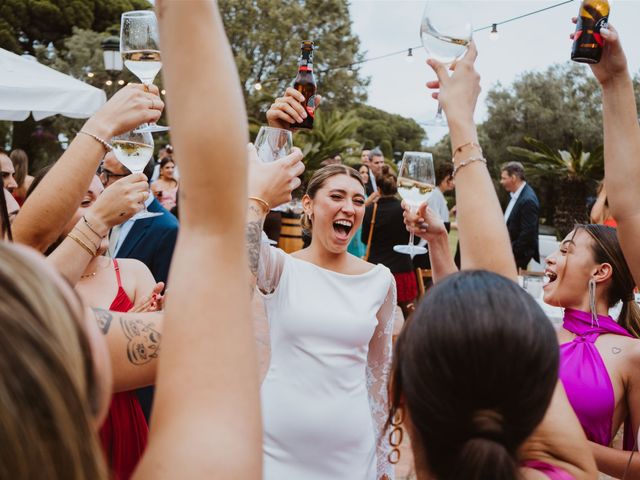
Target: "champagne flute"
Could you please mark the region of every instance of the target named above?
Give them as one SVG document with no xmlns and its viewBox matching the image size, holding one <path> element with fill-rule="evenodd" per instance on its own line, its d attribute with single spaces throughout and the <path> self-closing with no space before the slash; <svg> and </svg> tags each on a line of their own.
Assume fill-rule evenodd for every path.
<svg viewBox="0 0 640 480">
<path fill-rule="evenodd" d="M 133 173 L 142 173 L 152 157 L 154 149 L 154 143 L 151 133 L 147 131 L 133 130 L 112 138 L 111 145 L 117 160 Z M 160 212 L 149 212 L 145 204 L 143 209 L 131 218 L 136 220 L 158 216 L 163 214 Z"/>
<path fill-rule="evenodd" d="M 125 66 L 147 87 L 152 84 L 162 65 L 159 44 L 159 35 L 157 19 L 153 11 L 132 11 L 123 13 L 121 21 L 120 50 Z M 168 131 L 169 127 L 156 125 L 156 123 L 142 125 L 137 129 L 149 132 L 155 132 Z"/>
<path fill-rule="evenodd" d="M 435 187 L 435 174 L 432 154 L 424 152 L 405 152 L 401 164 L 397 182 L 398 192 L 410 209 L 412 213 L 416 212 L 421 204 L 428 200 L 431 193 Z M 398 245 L 394 246 L 394 251 L 404 254 L 408 254 L 412 258 L 416 255 L 428 253 L 426 248 L 414 245 L 414 233 L 411 231 L 408 245 Z"/>
<path fill-rule="evenodd" d="M 469 13 L 469 7 L 466 2 L 434 0 L 428 0 L 425 6 L 421 22 L 420 33 L 422 44 L 428 56 L 448 66 L 451 65 L 464 56 L 472 39 L 473 28 Z M 432 126 L 447 126 L 442 113 L 442 108 L 439 102 L 435 118 L 424 124 Z"/>
<path fill-rule="evenodd" d="M 264 162 L 273 162 L 291 153 L 293 145 L 292 140 L 292 131 L 278 128 L 262 126 L 259 131 L 254 144 L 260 159 Z"/>
</svg>

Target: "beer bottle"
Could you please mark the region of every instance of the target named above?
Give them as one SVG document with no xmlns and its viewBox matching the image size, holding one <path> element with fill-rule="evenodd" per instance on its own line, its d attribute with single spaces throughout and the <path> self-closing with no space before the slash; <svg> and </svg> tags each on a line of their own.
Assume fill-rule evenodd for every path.
<svg viewBox="0 0 640 480">
<path fill-rule="evenodd" d="M 308 116 L 300 123 L 292 124 L 293 128 L 297 128 L 312 129 L 313 127 L 315 104 L 315 97 L 317 89 L 315 78 L 313 72 L 313 55 L 314 43 L 311 41 L 303 41 L 301 45 L 301 56 L 299 62 L 298 72 L 294 82 L 293 87 L 304 95 L 305 99 L 303 105 L 306 109 Z"/>
<path fill-rule="evenodd" d="M 608 26 L 608 17 L 610 8 L 607 0 L 583 0 L 579 12 L 571 55 L 571 59 L 577 62 L 593 64 L 598 63 L 601 57 L 604 41 L 600 33 L 600 29 Z"/>
</svg>

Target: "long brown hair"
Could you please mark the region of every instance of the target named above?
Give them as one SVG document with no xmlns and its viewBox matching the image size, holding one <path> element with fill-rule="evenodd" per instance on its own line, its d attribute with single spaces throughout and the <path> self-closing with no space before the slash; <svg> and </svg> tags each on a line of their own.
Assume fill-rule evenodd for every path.
<svg viewBox="0 0 640 480">
<path fill-rule="evenodd" d="M 364 186 L 359 172 L 352 168 L 341 164 L 333 164 L 324 167 L 316 171 L 311 178 L 308 184 L 305 194 L 312 199 L 316 196 L 317 192 L 322 188 L 328 179 L 337 175 L 346 175 L 357 180 L 360 185 Z M 301 220 L 301 225 L 303 230 L 307 235 L 311 235 L 312 229 L 312 221 L 307 215 L 303 214 Z"/>
<path fill-rule="evenodd" d="M 0 242 L 0 364 L 0 478 L 36 478 L 80 480 L 89 478 L 106 479 L 107 475 L 94 428 L 94 418 L 97 408 L 97 387 L 89 342 L 80 324 L 80 309 L 69 304 L 55 281 L 36 262 L 25 255 L 25 248 Z"/>
<path fill-rule="evenodd" d="M 424 465 L 438 480 L 515 480 L 519 478 L 517 451 L 542 420 L 549 405 L 557 382 L 559 355 L 554 329 L 535 300 L 511 280 L 487 271 L 466 271 L 449 276 L 430 290 L 403 329 L 396 343 L 392 368 L 390 420 L 401 409 L 406 409 L 412 426 L 411 441 L 417 465 Z"/>
<path fill-rule="evenodd" d="M 584 230 L 591 238 L 591 244 L 594 260 L 598 263 L 609 263 L 612 267 L 612 282 L 607 294 L 608 307 L 612 307 L 620 301 L 622 302 L 622 308 L 617 320 L 619 324 L 635 337 L 640 338 L 640 309 L 635 301 L 634 294 L 635 283 L 619 243 L 616 229 L 608 226 L 597 224 L 586 224 L 584 225 L 576 225 L 575 231 Z"/>
<path fill-rule="evenodd" d="M 25 179 L 28 174 L 28 157 L 25 151 L 21 149 L 16 149 L 10 152 L 10 158 L 13 164 L 15 171 L 15 180 L 19 188 L 24 184 Z"/>
</svg>

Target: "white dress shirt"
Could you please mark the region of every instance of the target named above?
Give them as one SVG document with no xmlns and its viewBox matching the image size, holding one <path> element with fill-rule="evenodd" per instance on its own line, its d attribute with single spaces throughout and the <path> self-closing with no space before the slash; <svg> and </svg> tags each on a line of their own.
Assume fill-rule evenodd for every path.
<svg viewBox="0 0 640 480">
<path fill-rule="evenodd" d="M 431 209 L 440 217 L 443 222 L 449 222 L 449 211 L 448 207 L 447 202 L 442 192 L 438 186 L 432 192 L 428 199 L 428 204 Z"/>
<path fill-rule="evenodd" d="M 510 193 L 511 198 L 509 203 L 504 213 L 504 216 L 505 224 L 508 220 L 510 215 L 515 204 L 526 184 L 527 183 L 523 181 L 522 185 L 514 192 Z"/>
<path fill-rule="evenodd" d="M 135 218 L 131 218 L 122 224 L 113 228 L 111 235 L 113 235 L 113 230 L 118 228 L 120 229 L 115 246 L 113 253 L 113 257 L 117 257 L 118 252 L 127 236 L 131 230 L 136 220 Z M 154 198 L 152 192 L 145 201 L 145 206 L 148 210 L 149 205 L 153 202 Z"/>
</svg>

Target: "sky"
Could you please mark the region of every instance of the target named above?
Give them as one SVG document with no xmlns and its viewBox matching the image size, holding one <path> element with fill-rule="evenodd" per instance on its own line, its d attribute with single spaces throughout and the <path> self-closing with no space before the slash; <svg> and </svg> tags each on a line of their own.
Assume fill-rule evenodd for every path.
<svg viewBox="0 0 640 480">
<path fill-rule="evenodd" d="M 476 111 L 476 121 L 481 123 L 486 117 L 485 93 L 497 82 L 507 86 L 525 71 L 541 71 L 553 64 L 570 61 L 571 41 L 568 37 L 575 27 L 569 21 L 579 10 L 580 0 L 575 1 L 498 27 L 499 37 L 495 42 L 489 39 L 488 30 L 476 33 L 474 37 L 479 53 L 475 68 L 480 73 L 482 91 Z M 434 117 L 437 105 L 424 85 L 428 80 L 435 79 L 435 73 L 425 64 L 426 54 L 422 48 L 413 50 L 414 62 L 408 63 L 404 54 L 362 64 L 361 75 L 369 76 L 371 81 L 368 90 L 368 104 L 378 108 L 423 122 Z M 351 0 L 350 7 L 352 30 L 360 39 L 362 52 L 369 58 L 420 45 L 419 28 L 425 0 Z M 444 3 L 453 2 L 463 3 L 469 10 L 475 28 L 483 27 L 555 4 L 562 0 L 500 0 L 496 1 L 474 0 L 430 0 Z M 640 42 L 635 34 L 640 16 L 640 0 L 609 0 L 611 8 L 609 22 L 619 30 L 632 75 L 640 70 Z M 437 141 L 446 133 L 446 129 L 426 127 L 430 143 Z"/>
</svg>

